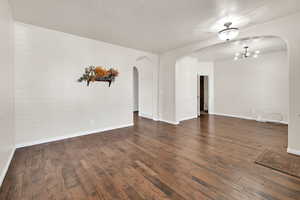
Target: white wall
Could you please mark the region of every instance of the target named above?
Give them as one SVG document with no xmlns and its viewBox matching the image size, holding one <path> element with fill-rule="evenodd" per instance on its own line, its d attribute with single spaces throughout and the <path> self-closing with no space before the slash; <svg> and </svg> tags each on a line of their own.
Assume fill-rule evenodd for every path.
<svg viewBox="0 0 300 200">
<path fill-rule="evenodd" d="M 68 34 L 21 23 L 15 23 L 15 88 L 16 130 L 16 143 L 20 146 L 60 139 L 66 137 L 89 133 L 117 127 L 132 125 L 133 121 L 133 76 L 133 67 L 137 66 L 141 70 L 139 75 L 143 78 L 143 71 L 147 72 L 149 77 L 145 83 L 148 89 L 145 94 L 139 94 L 149 97 L 151 101 L 143 101 L 146 114 L 153 116 L 156 109 L 152 99 L 158 98 L 154 92 L 156 88 L 155 77 L 158 64 L 158 56 L 148 53 L 105 43 Z M 88 87 L 83 83 L 76 82 L 84 71 L 84 67 L 90 65 L 101 65 L 107 67 L 114 67 L 118 69 L 120 74 L 110 88 L 107 83 L 101 83 L 97 82 Z M 146 56 L 147 60 L 143 59 L 137 59 Z"/>
<path fill-rule="evenodd" d="M 197 78 L 199 75 L 208 76 L 209 78 L 209 109 L 210 112 L 213 112 L 214 108 L 214 104 L 213 101 L 214 97 L 213 90 L 214 90 L 213 63 L 211 62 L 200 62 L 197 58 L 193 57 L 185 57 L 176 62 L 176 99 L 177 103 L 176 116 L 176 120 L 177 122 L 188 119 L 196 118 L 198 114 L 198 99 L 197 101 L 198 87 Z"/>
<path fill-rule="evenodd" d="M 236 61 L 232 60 L 219 61 L 215 62 L 214 68 L 215 86 L 215 113 L 244 117 L 265 121 L 277 121 L 288 122 L 289 110 L 289 80 L 288 59 L 286 50 L 262 55 L 256 59 L 250 58 Z"/>
<path fill-rule="evenodd" d="M 13 154 L 14 150 L 14 96 L 13 67 L 13 23 L 10 6 L 7 0 L 1 0 L 0 3 L 0 67 L 0 187 L 3 180 Z"/>
</svg>

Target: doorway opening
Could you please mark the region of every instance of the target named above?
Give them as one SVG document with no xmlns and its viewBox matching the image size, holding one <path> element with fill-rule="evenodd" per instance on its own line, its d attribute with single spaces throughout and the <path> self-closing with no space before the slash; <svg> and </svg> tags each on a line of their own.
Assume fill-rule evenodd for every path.
<svg viewBox="0 0 300 200">
<path fill-rule="evenodd" d="M 198 103 L 197 110 L 198 116 L 205 114 L 208 114 L 209 110 L 209 88 L 208 83 L 209 85 L 208 76 L 204 76 L 200 75 L 198 76 L 197 87 L 197 105 Z"/>
<path fill-rule="evenodd" d="M 137 67 L 133 67 L 133 110 L 134 116 L 138 116 L 139 106 L 139 75 Z"/>
</svg>

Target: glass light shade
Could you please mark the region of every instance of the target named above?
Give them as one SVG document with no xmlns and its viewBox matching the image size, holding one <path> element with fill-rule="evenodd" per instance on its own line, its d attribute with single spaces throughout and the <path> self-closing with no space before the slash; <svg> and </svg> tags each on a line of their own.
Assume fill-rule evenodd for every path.
<svg viewBox="0 0 300 200">
<path fill-rule="evenodd" d="M 239 29 L 235 28 L 227 28 L 225 29 L 221 31 L 220 31 L 218 35 L 221 40 L 227 41 L 231 40 L 235 38 L 239 35 Z"/>
</svg>

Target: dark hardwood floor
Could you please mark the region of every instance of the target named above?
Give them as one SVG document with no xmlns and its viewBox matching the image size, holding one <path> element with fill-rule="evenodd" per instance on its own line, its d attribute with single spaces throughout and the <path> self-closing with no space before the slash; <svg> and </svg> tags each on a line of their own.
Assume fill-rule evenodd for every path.
<svg viewBox="0 0 300 200">
<path fill-rule="evenodd" d="M 257 158 L 265 149 L 269 149 L 280 152 L 286 152 L 287 142 L 287 126 L 274 124 L 268 124 L 251 121 L 215 116 L 205 115 L 198 119 L 186 121 L 177 126 L 135 117 L 135 126 L 56 142 L 18 149 L 16 152 L 0 192 L 0 200 L 34 199 L 41 200 L 53 199 L 57 200 L 68 199 L 101 200 L 126 200 L 130 199 L 155 200 L 252 200 L 291 200 L 300 199 L 300 179 L 270 169 L 254 163 Z"/>
</svg>

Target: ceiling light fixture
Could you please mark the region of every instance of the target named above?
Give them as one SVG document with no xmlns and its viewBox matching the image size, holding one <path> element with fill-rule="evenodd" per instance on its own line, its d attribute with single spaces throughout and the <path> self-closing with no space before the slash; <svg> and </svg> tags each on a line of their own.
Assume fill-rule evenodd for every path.
<svg viewBox="0 0 300 200">
<path fill-rule="evenodd" d="M 245 59 L 250 57 L 257 58 L 258 58 L 258 57 L 260 53 L 260 52 L 261 51 L 257 50 L 253 52 L 249 51 L 249 47 L 247 46 L 242 47 L 244 48 L 243 52 L 237 52 L 235 55 L 234 60 Z"/>
<path fill-rule="evenodd" d="M 219 31 L 218 35 L 221 40 L 227 41 L 231 40 L 235 38 L 239 35 L 239 28 L 235 28 L 231 27 L 232 23 L 233 22 L 228 22 L 223 25 L 226 27 L 226 28 L 220 31 Z"/>
</svg>

